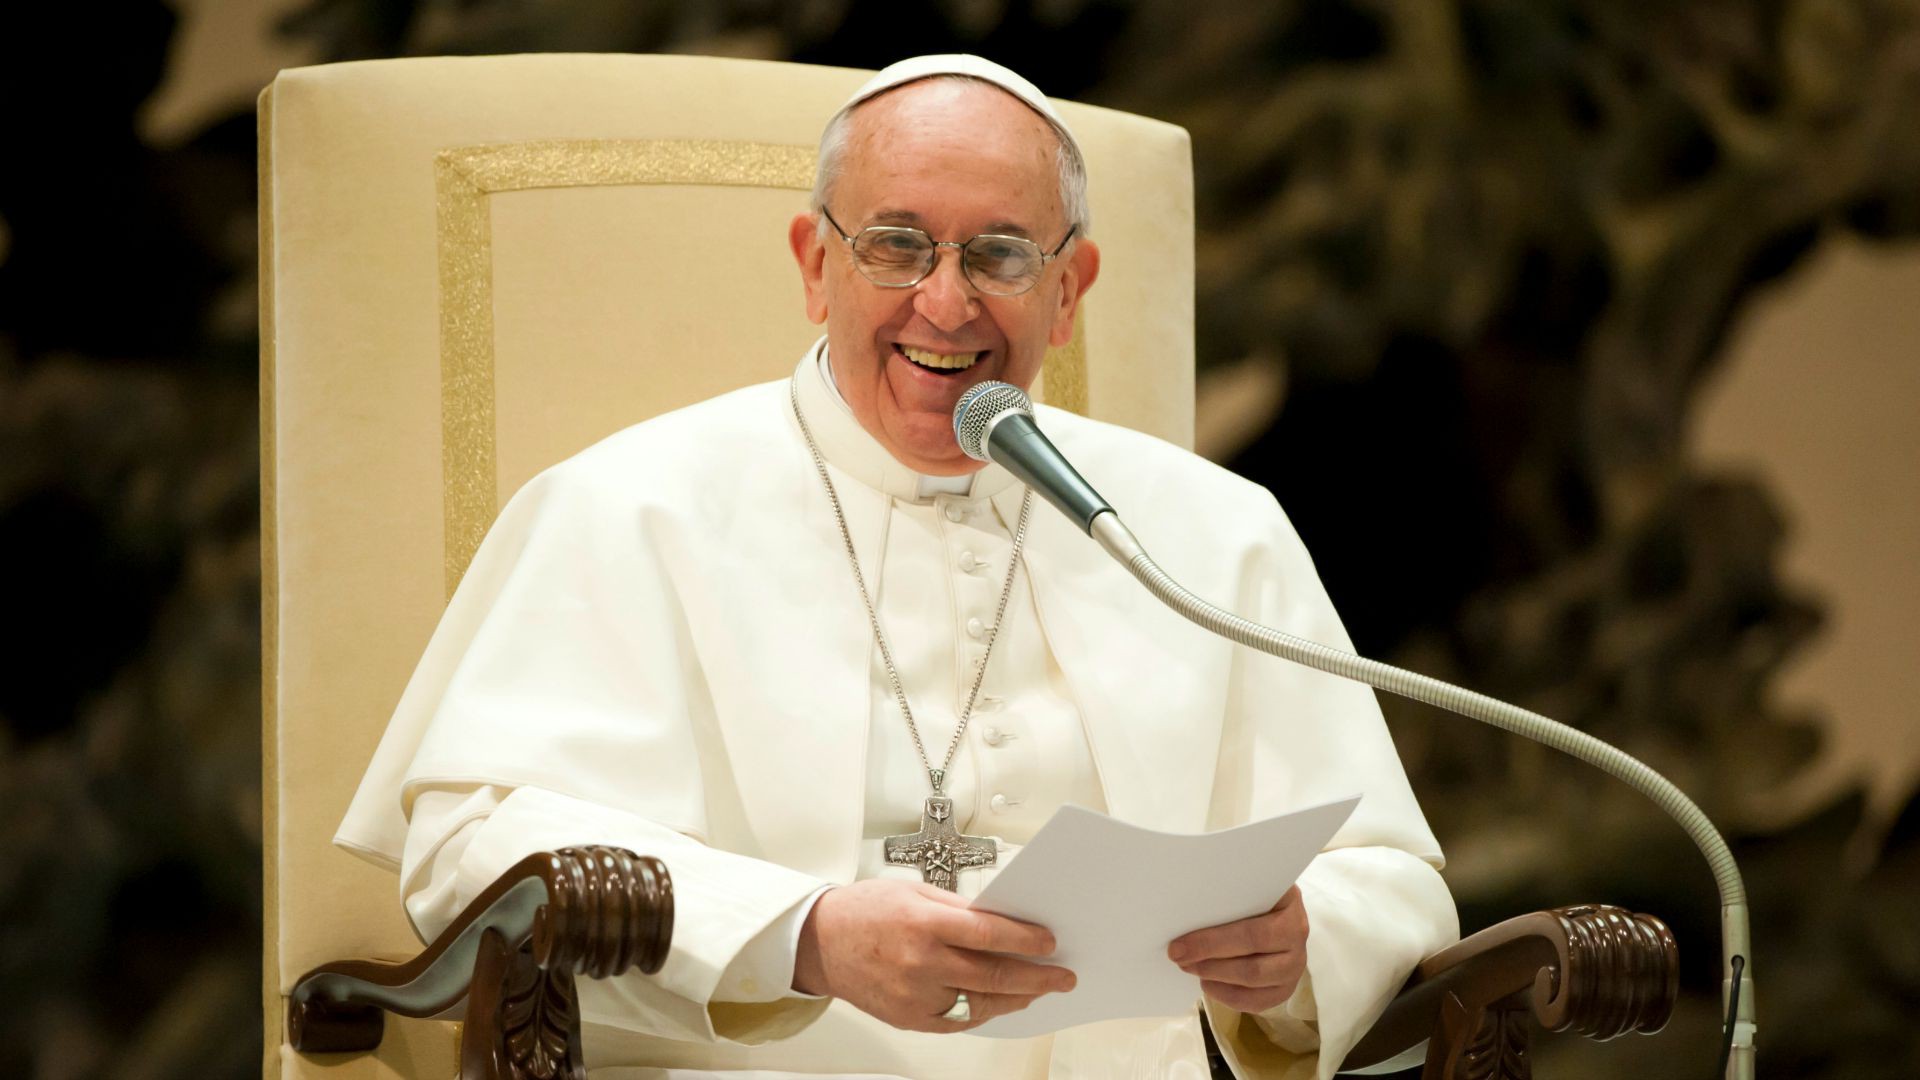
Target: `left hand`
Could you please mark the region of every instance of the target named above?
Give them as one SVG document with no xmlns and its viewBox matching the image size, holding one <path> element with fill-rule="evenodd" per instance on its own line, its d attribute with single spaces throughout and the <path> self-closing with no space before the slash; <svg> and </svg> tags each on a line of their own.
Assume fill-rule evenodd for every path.
<svg viewBox="0 0 1920 1080">
<path fill-rule="evenodd" d="M 1294 886 L 1267 913 L 1185 934 L 1169 944 L 1168 955 L 1183 971 L 1200 977 L 1205 996 L 1227 1007 L 1246 1013 L 1264 1012 L 1290 999 L 1306 970 L 1306 941 L 1310 927 L 1298 887 Z"/>
</svg>

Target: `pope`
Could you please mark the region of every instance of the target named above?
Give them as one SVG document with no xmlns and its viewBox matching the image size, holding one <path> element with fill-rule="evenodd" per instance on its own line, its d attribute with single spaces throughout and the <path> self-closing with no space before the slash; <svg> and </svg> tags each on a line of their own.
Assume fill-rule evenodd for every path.
<svg viewBox="0 0 1920 1080">
<path fill-rule="evenodd" d="M 1079 304 L 1100 275 L 1080 148 L 1054 107 L 1023 77 L 974 57 L 921 57 L 888 67 L 850 100 L 824 131 L 812 204 L 787 227 L 807 317 L 826 329 L 791 377 L 636 425 L 537 477 L 504 509 L 438 629 L 336 840 L 398 867 L 408 915 L 431 935 L 521 854 L 565 844 L 613 843 L 664 859 L 677 884 L 675 947 L 661 973 L 581 987 L 589 1062 L 649 1065 L 648 1076 L 1094 1076 L 1204 1073 L 1200 1015 L 1109 1022 L 1024 1041 L 950 1038 L 1075 984 L 1047 929 L 971 909 L 966 901 L 1060 805 L 1073 802 L 1154 828 L 1198 832 L 1361 792 L 1355 816 L 1271 910 L 1165 942 L 1167 962 L 1195 977 L 1196 999 L 1239 1075 L 1329 1076 L 1420 957 L 1458 936 L 1434 841 L 1413 799 L 1370 691 L 1213 640 L 1164 611 L 1006 472 L 960 452 L 949 419 L 959 395 L 986 379 L 1032 386 L 1048 348 L 1070 342 Z M 1183 581 L 1261 621 L 1342 647 L 1348 641 L 1295 534 L 1265 491 L 1158 440 L 1042 407 L 1041 424 L 1075 461 Z"/>
</svg>

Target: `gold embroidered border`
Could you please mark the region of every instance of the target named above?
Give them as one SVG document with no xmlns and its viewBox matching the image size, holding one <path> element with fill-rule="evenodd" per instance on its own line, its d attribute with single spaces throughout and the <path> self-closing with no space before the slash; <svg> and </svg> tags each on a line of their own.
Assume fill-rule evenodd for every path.
<svg viewBox="0 0 1920 1080">
<path fill-rule="evenodd" d="M 442 442 L 446 590 L 450 598 L 497 513 L 497 466 L 495 445 L 493 293 L 489 196 L 495 193 L 543 188 L 660 184 L 743 186 L 808 190 L 812 187 L 814 154 L 812 148 L 729 141 L 693 140 L 545 140 L 450 148 L 437 153 L 435 163 L 439 276 L 441 291 Z M 1050 404 L 1085 414 L 1087 405 L 1086 355 L 1078 321 L 1072 343 L 1048 353 L 1042 392 Z"/>
<path fill-rule="evenodd" d="M 1042 365 L 1042 400 L 1049 405 L 1087 416 L 1088 376 L 1083 320 L 1085 309 L 1084 305 L 1075 311 L 1073 336 L 1065 346 L 1050 348 Z"/>
</svg>

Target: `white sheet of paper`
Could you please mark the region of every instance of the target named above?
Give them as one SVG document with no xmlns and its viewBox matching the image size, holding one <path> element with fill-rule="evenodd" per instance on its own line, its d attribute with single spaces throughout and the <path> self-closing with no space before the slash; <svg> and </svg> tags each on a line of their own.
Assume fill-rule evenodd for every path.
<svg viewBox="0 0 1920 1080">
<path fill-rule="evenodd" d="M 970 1034 L 1004 1038 L 1030 1037 L 1094 1021 L 1131 1017 L 1180 1015 L 1192 1011 L 1202 996 L 1198 979 L 1181 971 L 1166 957 L 1168 943 L 1185 933 L 1269 911 L 1354 810 L 1358 795 L 1210 834 L 1186 835 L 1147 830 L 1077 806 L 1063 806 L 973 901 L 972 907 L 1049 927 L 1056 937 L 1057 952 L 1047 961 L 1071 968 L 1078 978 L 1074 991 L 1043 995 L 1027 1008 L 986 1022 Z"/>
</svg>

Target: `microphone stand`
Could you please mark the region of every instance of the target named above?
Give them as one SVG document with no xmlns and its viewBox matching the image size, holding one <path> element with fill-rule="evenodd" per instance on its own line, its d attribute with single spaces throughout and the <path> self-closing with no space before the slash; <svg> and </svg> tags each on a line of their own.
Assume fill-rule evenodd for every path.
<svg viewBox="0 0 1920 1080">
<path fill-rule="evenodd" d="M 1753 1080 L 1755 1073 L 1755 1023 L 1749 923 L 1744 883 L 1725 841 L 1697 805 L 1663 776 L 1618 748 L 1540 714 L 1428 677 L 1265 627 L 1209 603 L 1178 584 L 1155 563 L 1115 513 L 1102 501 L 1089 518 L 1074 515 L 1092 537 L 1152 593 L 1183 617 L 1216 634 L 1253 649 L 1481 721 L 1544 744 L 1600 768 L 1651 799 L 1677 821 L 1707 859 L 1718 887 L 1721 907 L 1723 963 L 1722 1005 L 1730 1030 L 1722 1030 L 1729 1047 L 1722 1080 Z"/>
</svg>

